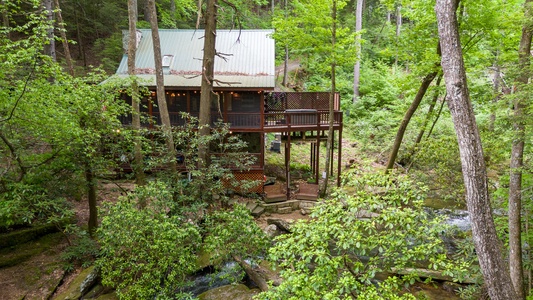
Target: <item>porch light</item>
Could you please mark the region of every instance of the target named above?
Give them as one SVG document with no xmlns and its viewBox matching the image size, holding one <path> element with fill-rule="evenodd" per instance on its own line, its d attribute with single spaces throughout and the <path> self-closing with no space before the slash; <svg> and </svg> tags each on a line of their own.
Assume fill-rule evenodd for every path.
<svg viewBox="0 0 533 300">
<path fill-rule="evenodd" d="M 151 94 L 152 97 L 155 97 L 156 93 L 155 91 L 152 91 Z"/>
<path fill-rule="evenodd" d="M 175 97 L 175 93 L 172 93 L 171 96 L 174 97 Z M 179 94 L 178 95 L 179 97 Z"/>
</svg>

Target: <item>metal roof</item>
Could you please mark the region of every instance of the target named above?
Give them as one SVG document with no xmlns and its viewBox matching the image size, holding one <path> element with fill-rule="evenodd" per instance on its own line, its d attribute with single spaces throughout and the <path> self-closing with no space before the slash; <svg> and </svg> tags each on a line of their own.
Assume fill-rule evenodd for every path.
<svg viewBox="0 0 533 300">
<path fill-rule="evenodd" d="M 215 79 L 225 83 L 230 81 L 231 85 L 222 84 L 217 87 L 226 87 L 262 89 L 273 89 L 275 85 L 275 49 L 274 40 L 270 37 L 274 30 L 217 30 L 216 45 L 216 51 L 225 54 L 226 60 L 219 57 L 215 57 Z M 202 67 L 204 36 L 204 30 L 159 29 L 162 56 L 173 56 L 169 67 L 164 68 L 165 86 L 170 87 L 201 87 L 201 79 L 200 74 Z M 136 58 L 136 74 L 147 81 L 146 85 L 155 85 L 155 69 L 151 29 L 140 29 L 142 37 L 137 49 Z M 127 54 L 125 54 L 116 73 L 122 76 L 127 74 Z"/>
</svg>

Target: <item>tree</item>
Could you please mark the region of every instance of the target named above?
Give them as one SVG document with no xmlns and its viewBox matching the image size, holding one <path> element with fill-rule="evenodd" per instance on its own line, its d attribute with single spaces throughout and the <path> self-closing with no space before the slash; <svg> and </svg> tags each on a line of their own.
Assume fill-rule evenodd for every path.
<svg viewBox="0 0 533 300">
<path fill-rule="evenodd" d="M 333 152 L 334 116 L 334 105 L 336 82 L 336 58 L 335 60 L 336 52 L 335 50 L 336 44 L 337 12 L 337 0 L 332 0 L 331 15 L 332 22 L 331 27 L 331 43 L 332 53 L 334 57 L 331 61 L 331 88 L 329 98 L 329 109 L 328 122 L 329 124 L 328 129 L 327 148 L 326 152 L 325 171 L 326 177 L 325 175 L 324 181 L 319 191 L 320 197 L 325 197 L 327 190 L 330 174 L 330 170 L 329 172 L 332 157 L 331 153 Z M 342 147 L 339 144 L 338 147 Z"/>
<path fill-rule="evenodd" d="M 522 174 L 525 140 L 525 126 L 524 119 L 526 116 L 525 107 L 529 96 L 521 90 L 515 99 L 513 115 L 514 139 L 513 137 L 510 164 L 509 191 L 509 262 L 511 279 L 519 299 L 525 299 L 524 280 L 522 262 L 521 216 L 522 206 L 521 202 L 522 194 Z M 522 29 L 522 33 L 518 53 L 519 58 L 518 67 L 520 71 L 517 80 L 518 89 L 524 89 L 529 82 L 531 76 L 530 65 L 531 58 L 532 28 L 531 20 L 533 16 L 531 5 L 532 0 L 526 0 L 524 7 L 525 22 Z"/>
<path fill-rule="evenodd" d="M 356 61 L 354 67 L 354 93 L 353 102 L 355 103 L 359 96 L 360 73 L 361 49 L 361 36 L 360 38 L 362 27 L 362 20 L 363 12 L 362 14 L 363 6 L 363 0 L 357 0 L 356 9 L 356 26 L 355 30 L 358 35 L 355 42 L 356 44 Z"/>
<path fill-rule="evenodd" d="M 216 40 L 217 14 L 218 0 L 206 0 L 206 8 L 204 38 L 203 58 L 202 71 L 200 107 L 199 118 L 199 132 L 201 137 L 209 135 L 211 122 L 211 102 L 214 95 L 213 91 L 214 73 L 214 62 L 216 54 L 215 44 Z M 206 168 L 209 164 L 209 144 L 201 143 L 198 148 L 199 166 L 201 169 Z"/>
<path fill-rule="evenodd" d="M 46 12 L 47 16 L 47 19 L 49 26 L 47 30 L 47 42 L 45 45 L 44 52 L 49 56 L 55 61 L 56 59 L 56 54 L 55 41 L 54 30 L 53 21 L 54 23 L 53 11 L 52 0 L 43 0 L 43 7 Z"/>
<path fill-rule="evenodd" d="M 140 133 L 141 128 L 140 117 L 140 98 L 138 84 L 135 78 L 133 78 L 131 87 L 132 109 L 132 125 L 134 132 L 135 139 L 134 142 L 134 157 L 133 168 L 135 175 L 137 185 L 143 185 L 145 180 L 144 177 L 143 158 L 142 151 L 142 141 Z M 135 65 L 137 44 L 137 33 L 136 29 L 137 19 L 137 0 L 128 0 L 129 35 L 128 46 L 128 75 L 135 77 L 136 71 Z"/>
<path fill-rule="evenodd" d="M 498 239 L 493 219 L 488 191 L 487 176 L 481 141 L 468 91 L 466 74 L 463 60 L 456 13 L 458 1 L 454 0 L 438 0 L 435 8 L 442 53 L 441 63 L 447 88 L 448 105 L 451 112 L 459 146 L 463 176 L 466 192 L 466 200 L 472 223 L 472 232 L 476 251 L 480 265 L 490 297 L 494 300 L 501 299 L 517 299 L 502 253 L 501 243 Z"/>
<path fill-rule="evenodd" d="M 162 62 L 162 57 L 156 9 L 155 0 L 147 0 L 148 11 L 150 15 L 150 21 L 152 36 L 154 57 L 156 73 L 156 93 L 158 106 L 166 145 L 167 149 L 167 154 L 170 158 L 169 162 L 170 170 L 174 172 L 177 170 L 176 157 L 176 151 L 172 132 L 172 128 L 170 120 L 166 98 Z"/>
<path fill-rule="evenodd" d="M 60 7 L 59 0 L 54 0 L 54 5 L 56 9 L 56 12 L 57 24 L 59 28 L 61 38 L 63 46 L 64 53 L 65 59 L 67 66 L 68 71 L 71 76 L 74 76 L 74 69 L 72 59 L 70 52 L 70 48 L 68 42 L 62 16 L 61 8 Z"/>
</svg>

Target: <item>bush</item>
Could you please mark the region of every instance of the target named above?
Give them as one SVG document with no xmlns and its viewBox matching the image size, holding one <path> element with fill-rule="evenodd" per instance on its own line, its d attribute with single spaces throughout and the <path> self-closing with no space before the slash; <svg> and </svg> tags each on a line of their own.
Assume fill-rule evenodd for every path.
<svg viewBox="0 0 533 300">
<path fill-rule="evenodd" d="M 269 259 L 280 267 L 280 273 L 284 280 L 281 285 L 259 295 L 257 299 L 332 299 L 357 297 L 361 299 L 416 299 L 413 295 L 400 293 L 403 287 L 414 283 L 418 278 L 416 273 L 405 276 L 392 276 L 376 284 L 376 274 L 409 268 L 414 268 L 424 265 L 430 269 L 439 270 L 449 276 L 464 275 L 467 265 L 459 260 L 454 262 L 448 261 L 445 246 L 440 236 L 448 229 L 441 218 L 431 219 L 422 207 L 425 188 L 408 180 L 404 177 L 386 176 L 382 174 L 359 175 L 350 172 L 344 179 L 346 188 L 335 193 L 333 199 L 318 204 L 313 210 L 310 220 L 297 222 L 292 228 L 292 234 L 278 236 L 276 245 L 269 252 Z"/>
</svg>

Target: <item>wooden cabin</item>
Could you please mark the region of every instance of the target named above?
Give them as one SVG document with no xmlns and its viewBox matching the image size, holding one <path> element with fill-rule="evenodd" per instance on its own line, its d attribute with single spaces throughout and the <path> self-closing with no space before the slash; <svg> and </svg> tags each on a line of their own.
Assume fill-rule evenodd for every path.
<svg viewBox="0 0 533 300">
<path fill-rule="evenodd" d="M 316 144 L 327 135 L 329 115 L 328 105 L 330 94 L 326 92 L 321 93 L 307 92 L 275 92 L 275 45 L 271 35 L 274 30 L 217 30 L 216 49 L 224 58 L 215 57 L 215 84 L 214 89 L 217 94 L 212 104 L 212 121 L 222 120 L 230 125 L 233 134 L 238 134 L 248 145 L 248 152 L 257 157 L 256 162 L 248 172 L 235 172 L 238 179 L 263 180 L 265 149 L 271 145 L 265 145 L 265 133 L 280 133 L 284 140 L 287 168 L 289 164 L 291 139 L 306 139 L 316 146 L 311 145 L 311 155 L 310 162 L 318 182 L 318 148 Z M 198 116 L 199 112 L 203 45 L 203 30 L 159 29 L 163 61 L 165 93 L 172 126 L 182 126 L 186 120 L 182 119 L 181 112 L 186 112 L 193 116 Z M 149 88 L 151 94 L 142 100 L 141 110 L 160 124 L 159 111 L 149 98 L 155 99 L 155 71 L 151 30 L 140 29 L 137 35 L 136 72 L 143 85 Z M 334 126 L 340 141 L 342 132 L 342 115 L 338 93 L 334 100 L 335 105 Z M 117 76 L 127 76 L 127 53 L 126 50 L 117 72 Z M 121 118 L 124 125 L 131 125 L 131 115 Z M 127 45 L 128 37 L 125 31 L 124 45 Z M 152 122 L 143 126 L 154 126 Z"/>
</svg>

